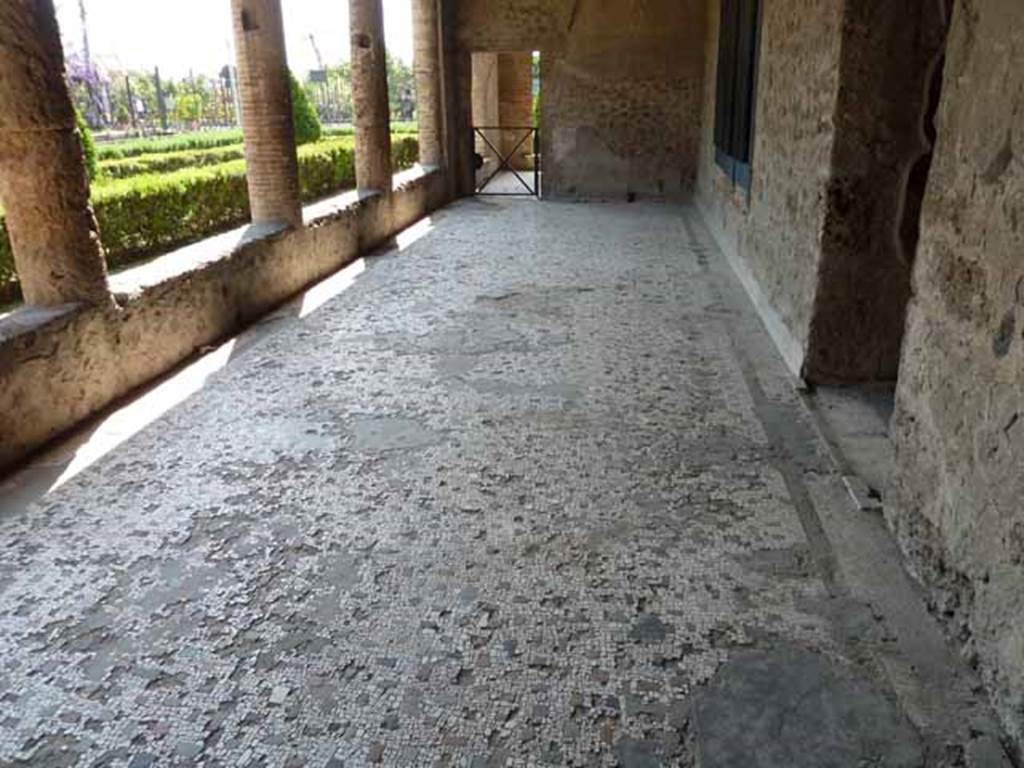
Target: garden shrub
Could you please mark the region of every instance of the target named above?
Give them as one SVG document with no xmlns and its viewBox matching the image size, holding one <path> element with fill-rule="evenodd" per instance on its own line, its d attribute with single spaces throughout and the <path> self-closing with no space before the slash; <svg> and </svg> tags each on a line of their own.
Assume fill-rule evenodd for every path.
<svg viewBox="0 0 1024 768">
<path fill-rule="evenodd" d="M 121 180 L 99 187 L 94 191 L 93 204 L 107 256 L 108 266 L 112 269 L 158 251 L 203 238 L 210 234 L 244 222 L 248 215 L 248 197 L 243 160 L 204 168 L 183 170 L 167 174 L 139 176 Z"/>
<path fill-rule="evenodd" d="M 295 141 L 299 146 L 319 141 L 322 136 L 322 129 L 319 118 L 304 89 L 291 72 L 289 73 Z"/>
<path fill-rule="evenodd" d="M 418 135 L 418 123 L 415 121 L 393 121 L 390 125 L 392 135 Z M 355 130 L 354 126 L 350 124 L 343 125 L 323 126 L 323 137 L 354 136 Z"/>
<path fill-rule="evenodd" d="M 9 301 L 15 301 L 18 295 L 17 288 L 17 277 L 4 220 L 0 216 L 0 306 Z"/>
<path fill-rule="evenodd" d="M 392 159 L 393 167 L 395 172 L 412 167 L 419 161 L 419 144 L 418 139 L 412 136 L 396 136 L 392 135 Z"/>
<path fill-rule="evenodd" d="M 418 123 L 415 121 L 393 121 L 390 125 L 392 134 L 418 134 Z"/>
<path fill-rule="evenodd" d="M 244 160 L 234 160 L 217 165 L 118 179 L 94 187 L 92 199 L 109 267 L 115 269 L 151 255 L 201 239 L 245 222 L 249 215 Z M 302 146 L 298 151 L 301 197 L 307 202 L 354 187 L 354 140 L 348 136 Z M 398 171 L 415 165 L 418 155 L 418 142 L 412 136 L 394 136 L 392 150 L 394 169 Z M 16 280 L 9 243 L 0 215 L 0 297 L 9 292 L 12 282 Z"/>
<path fill-rule="evenodd" d="M 95 142 L 90 128 L 79 110 L 75 109 L 75 121 L 80 137 L 87 174 L 90 180 L 97 178 L 99 174 L 98 169 L 97 152 Z"/>
</svg>

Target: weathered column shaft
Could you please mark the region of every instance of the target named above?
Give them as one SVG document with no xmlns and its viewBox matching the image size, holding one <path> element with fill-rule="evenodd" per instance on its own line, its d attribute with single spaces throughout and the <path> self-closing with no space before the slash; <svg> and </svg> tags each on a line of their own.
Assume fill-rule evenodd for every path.
<svg viewBox="0 0 1024 768">
<path fill-rule="evenodd" d="M 241 106 L 241 120 L 244 139 L 251 215 L 253 223 L 301 224 L 302 219 L 291 95 L 280 0 L 231 0 L 238 71 L 237 85 Z"/>
<path fill-rule="evenodd" d="M 64 59 L 52 0 L 0 0 L 0 125 L 0 197 L 25 302 L 34 305 L 55 305 L 73 302 L 110 303 L 105 263 L 95 218 L 89 202 L 89 186 L 82 147 L 64 77 Z"/>
<path fill-rule="evenodd" d="M 413 0 L 414 67 L 416 83 L 417 115 L 419 135 L 419 155 L 421 164 L 427 166 L 441 166 L 443 162 L 440 66 L 438 13 L 437 0 Z"/>
<path fill-rule="evenodd" d="M 352 88 L 356 145 L 356 167 L 357 185 L 360 190 L 378 190 L 388 193 L 392 188 L 391 144 L 385 45 L 381 0 L 350 0 Z"/>
</svg>

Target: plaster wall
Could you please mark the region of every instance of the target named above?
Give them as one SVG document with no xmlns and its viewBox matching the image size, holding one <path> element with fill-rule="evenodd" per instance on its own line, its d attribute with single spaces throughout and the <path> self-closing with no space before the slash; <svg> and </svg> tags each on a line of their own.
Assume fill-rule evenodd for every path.
<svg viewBox="0 0 1024 768">
<path fill-rule="evenodd" d="M 916 236 L 906 237 L 905 220 L 915 222 L 932 139 L 927 135 L 932 77 L 940 64 L 948 21 L 942 0 L 910 0 L 905 4 L 811 0 L 763 3 L 756 97 L 751 192 L 735 189 L 715 161 L 713 141 L 720 1 L 710 0 L 707 9 L 706 70 L 697 200 L 709 224 L 745 284 L 794 373 L 817 383 L 893 381 L 897 372 Z"/>
<path fill-rule="evenodd" d="M 705 67 L 702 126 L 696 200 L 710 229 L 739 276 L 792 371 L 800 372 L 805 358 L 819 268 L 835 127 L 834 120 L 840 68 L 842 0 L 792 0 L 763 3 L 755 114 L 752 187 L 749 195 L 735 188 L 716 164 L 713 144 L 720 0 L 707 0 L 706 9 Z"/>
<path fill-rule="evenodd" d="M 324 278 L 447 201 L 444 174 L 411 172 L 396 177 L 397 188 L 391 196 L 347 194 L 307 208 L 307 224 L 294 229 L 250 230 L 238 242 L 217 254 L 192 247 L 189 252 L 201 255 L 186 265 L 179 254 L 171 254 L 134 271 L 140 278 L 135 285 L 129 274 L 113 278 L 112 287 L 121 289 L 118 308 L 69 305 L 51 309 L 20 309 L 0 320 L 0 468 L 11 465 L 64 431 L 181 362 L 202 347 L 233 334 L 312 283 Z"/>
<path fill-rule="evenodd" d="M 936 606 L 982 671 L 1006 726 L 1019 745 L 1024 737 L 1024 259 L 1024 166 L 1019 155 L 1024 144 L 1024 39 L 1019 0 L 957 0 L 950 37 L 938 123 L 938 141 L 922 215 L 921 240 L 913 272 L 911 299 L 899 379 L 894 430 L 897 456 L 895 503 L 887 513 L 921 578 L 932 587 Z"/>
<path fill-rule="evenodd" d="M 541 127 L 545 196 L 589 198 L 624 198 L 628 195 L 679 196 L 691 194 L 696 176 L 703 70 L 704 1 L 700 0 L 567 0 L 460 0 L 457 35 L 460 45 L 471 51 L 542 51 Z"/>
</svg>

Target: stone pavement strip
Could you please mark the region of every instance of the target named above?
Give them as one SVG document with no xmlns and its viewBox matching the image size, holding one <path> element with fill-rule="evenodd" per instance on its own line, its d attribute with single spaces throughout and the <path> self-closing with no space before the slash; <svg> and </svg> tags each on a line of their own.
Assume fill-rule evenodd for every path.
<svg viewBox="0 0 1024 768">
<path fill-rule="evenodd" d="M 691 211 L 653 204 L 589 205 L 467 200 L 436 214 L 418 241 L 372 258 L 351 287 L 306 316 L 270 321 L 202 390 L 63 486 L 0 518 L 0 766 L 435 766 L 635 766 L 811 765 L 786 743 L 756 758 L 758 738 L 786 742 L 786 706 L 815 725 L 793 729 L 794 744 L 837 743 L 841 757 L 813 765 L 924 766 L 925 750 L 871 662 L 851 652 L 829 609 L 831 574 L 758 413 L 758 401 L 794 408 L 798 400 L 776 358 L 751 395 L 749 367 L 736 352 L 736 323 L 751 312 L 715 289 L 727 270 Z M 822 447 L 807 445 L 799 470 L 840 482 Z M 769 349 L 765 334 L 752 325 L 753 343 Z"/>
</svg>

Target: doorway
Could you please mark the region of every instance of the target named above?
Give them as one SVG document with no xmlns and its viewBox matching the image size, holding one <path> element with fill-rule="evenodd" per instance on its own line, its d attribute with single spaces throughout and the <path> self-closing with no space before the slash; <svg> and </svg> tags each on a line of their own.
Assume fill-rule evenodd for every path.
<svg viewBox="0 0 1024 768">
<path fill-rule="evenodd" d="M 540 90 L 540 55 L 536 52 L 479 52 L 472 55 L 472 103 L 475 191 L 477 195 L 541 197 L 541 153 L 538 121 Z"/>
</svg>

